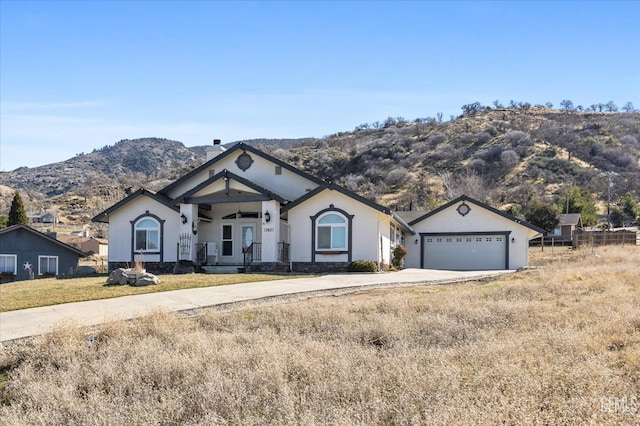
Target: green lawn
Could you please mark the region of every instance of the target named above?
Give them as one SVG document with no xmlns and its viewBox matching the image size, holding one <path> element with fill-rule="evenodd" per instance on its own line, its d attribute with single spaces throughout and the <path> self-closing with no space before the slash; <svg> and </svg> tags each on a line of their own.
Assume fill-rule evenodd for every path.
<svg viewBox="0 0 640 426">
<path fill-rule="evenodd" d="M 183 289 L 216 286 L 251 282 L 277 280 L 300 277 L 289 275 L 263 274 L 187 274 L 183 275 L 159 275 L 160 283 L 156 285 L 141 287 L 133 287 L 128 285 L 118 286 L 105 286 L 106 276 L 68 279 L 57 279 L 53 278 L 14 282 L 0 285 L 0 312 L 66 303 L 118 297 L 122 296 Z"/>
</svg>

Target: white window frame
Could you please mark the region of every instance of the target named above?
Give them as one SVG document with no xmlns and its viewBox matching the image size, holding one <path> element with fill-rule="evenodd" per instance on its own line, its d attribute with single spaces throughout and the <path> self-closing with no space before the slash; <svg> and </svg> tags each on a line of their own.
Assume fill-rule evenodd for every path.
<svg viewBox="0 0 640 426">
<path fill-rule="evenodd" d="M 9 264 L 11 257 L 13 261 L 13 271 L 5 270 L 0 269 L 0 273 L 11 272 L 15 275 L 17 275 L 17 255 L 11 254 L 0 254 L 0 258 L 1 257 L 7 258 L 7 260 Z"/>
<path fill-rule="evenodd" d="M 42 266 L 41 264 L 42 260 L 46 259 L 48 260 L 55 259 L 55 270 L 54 274 L 57 276 L 58 275 L 59 267 L 59 260 L 58 256 L 40 255 L 38 257 L 38 275 L 41 276 L 45 274 L 46 273 L 52 273 L 49 270 L 45 271 L 42 270 Z"/>
<path fill-rule="evenodd" d="M 161 249 L 160 245 L 161 241 L 161 227 L 159 221 L 152 217 L 146 216 L 141 218 L 135 223 L 133 233 L 134 231 L 134 251 L 137 253 L 159 253 Z M 138 248 L 138 230 L 145 231 L 145 247 L 147 248 L 142 249 Z M 156 231 L 157 239 L 155 242 L 156 248 L 149 249 L 149 231 Z M 140 224 L 145 221 L 150 221 L 154 223 L 156 227 L 150 228 L 139 228 Z"/>
<path fill-rule="evenodd" d="M 348 240 L 349 236 L 348 231 L 348 226 L 349 222 L 347 217 L 340 213 L 332 210 L 322 214 L 316 221 L 316 236 L 315 247 L 317 252 L 328 251 L 344 251 L 348 250 L 349 244 Z M 320 247 L 320 228 L 330 228 L 330 243 L 329 247 Z M 334 245 L 334 231 L 341 228 L 343 231 L 344 245 L 339 247 Z M 344 221 L 341 223 L 321 223 L 322 219 L 332 215 L 338 216 Z"/>
</svg>

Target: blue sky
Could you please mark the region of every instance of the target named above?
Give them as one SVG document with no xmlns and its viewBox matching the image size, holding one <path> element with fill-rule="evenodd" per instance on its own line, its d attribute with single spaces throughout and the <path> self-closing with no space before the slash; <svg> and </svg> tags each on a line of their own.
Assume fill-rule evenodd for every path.
<svg viewBox="0 0 640 426">
<path fill-rule="evenodd" d="M 393 116 L 407 118 L 460 115 L 462 105 L 478 101 L 489 106 L 496 98 L 506 104 L 511 100 L 558 105 L 563 98 L 584 105 L 614 101 L 619 107 L 630 101 L 640 108 L 640 1 L 604 2 L 478 2 L 328 2 L 90 1 L 84 2 L 0 0 L 0 171 L 48 164 L 125 139 L 166 136 L 190 146 L 210 144 L 215 137 L 227 142 L 255 138 L 320 137 Z"/>
</svg>

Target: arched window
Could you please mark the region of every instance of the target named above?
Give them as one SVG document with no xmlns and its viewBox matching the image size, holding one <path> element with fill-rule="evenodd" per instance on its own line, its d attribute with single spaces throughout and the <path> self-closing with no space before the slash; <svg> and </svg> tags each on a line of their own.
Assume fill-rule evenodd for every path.
<svg viewBox="0 0 640 426">
<path fill-rule="evenodd" d="M 317 250 L 345 250 L 347 247 L 347 220 L 343 215 L 332 211 L 320 216 L 316 223 L 316 232 L 317 238 L 316 240 Z"/>
<path fill-rule="evenodd" d="M 158 252 L 160 249 L 160 223 L 154 219 L 149 217 L 145 217 L 135 223 L 134 232 L 135 237 L 134 242 L 135 251 L 140 252 Z"/>
</svg>

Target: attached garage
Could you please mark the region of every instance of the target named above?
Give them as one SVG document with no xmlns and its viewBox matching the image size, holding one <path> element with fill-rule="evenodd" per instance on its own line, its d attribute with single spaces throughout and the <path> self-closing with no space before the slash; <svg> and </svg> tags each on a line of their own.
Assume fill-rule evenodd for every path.
<svg viewBox="0 0 640 426">
<path fill-rule="evenodd" d="M 482 270 L 494 270 L 509 269 L 508 248 L 508 232 L 503 233 L 452 233 L 448 234 L 434 233 L 422 234 L 422 261 L 421 268 L 429 269 Z"/>
<path fill-rule="evenodd" d="M 430 269 L 463 270 L 514 270 L 528 265 L 528 252 L 529 240 L 539 236 L 545 231 L 537 227 L 464 195 L 448 203 L 409 222 L 410 226 L 416 233 L 405 261 L 407 267 Z"/>
</svg>

